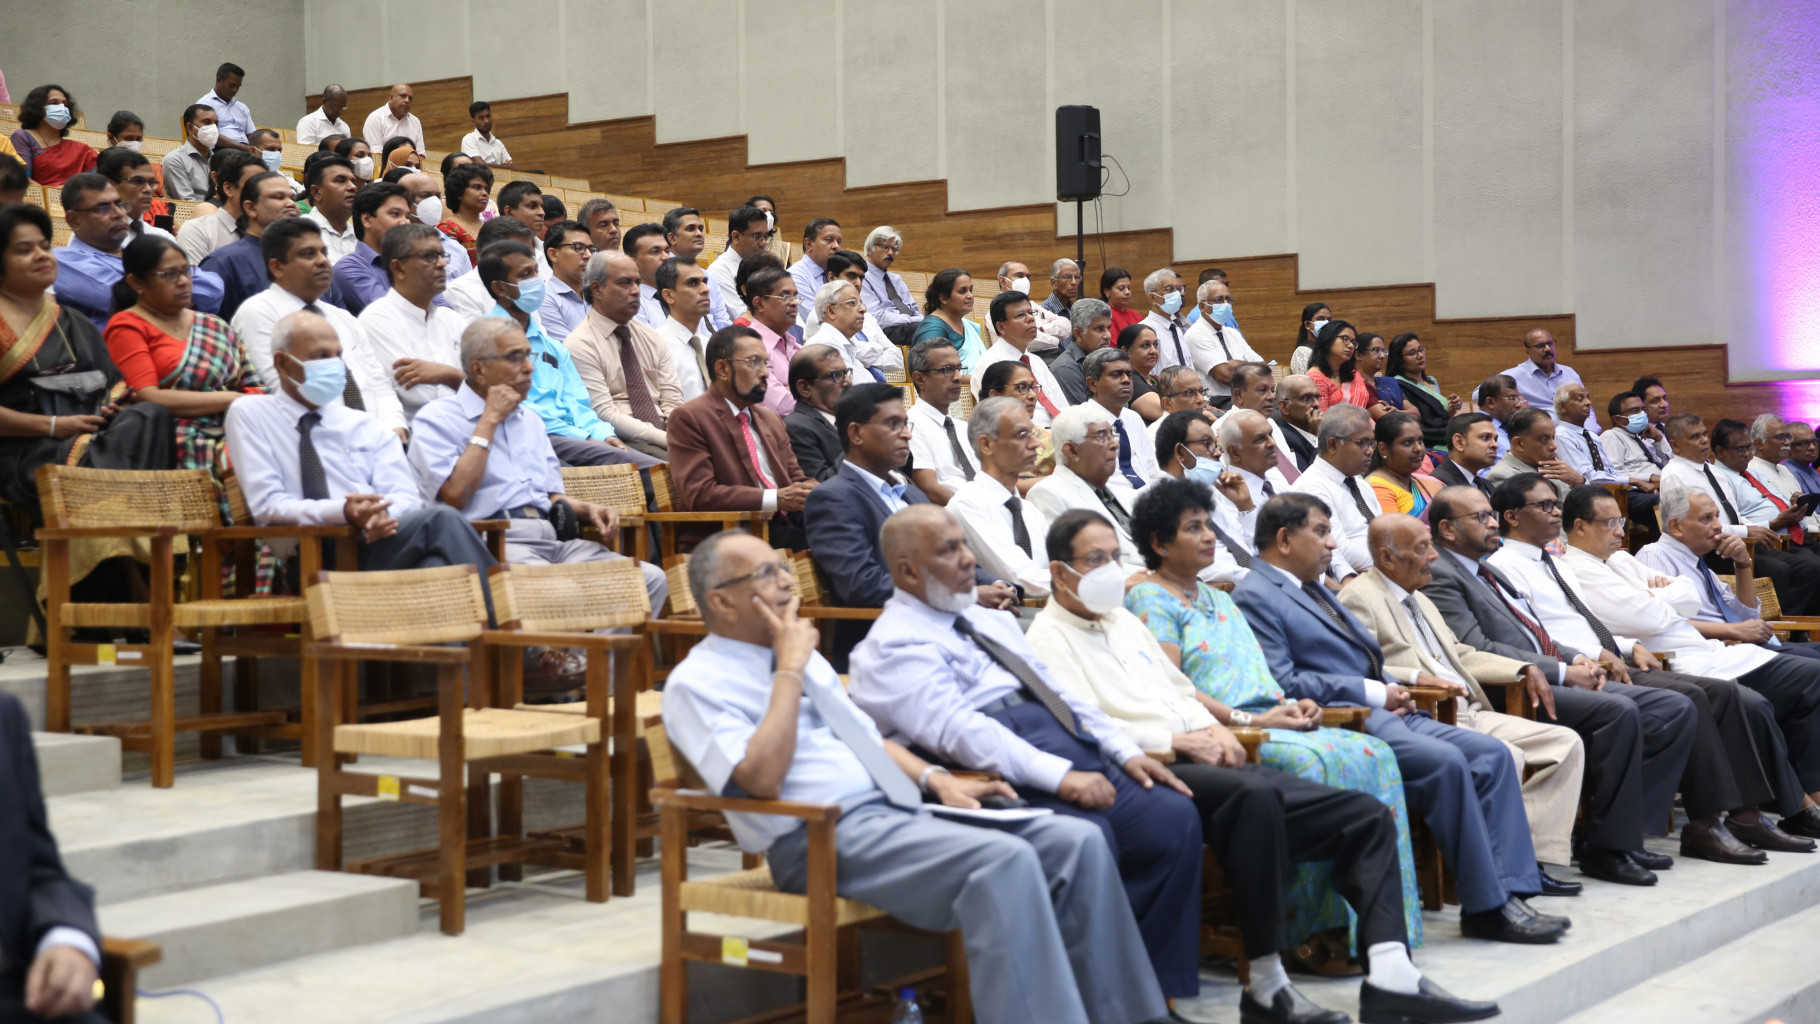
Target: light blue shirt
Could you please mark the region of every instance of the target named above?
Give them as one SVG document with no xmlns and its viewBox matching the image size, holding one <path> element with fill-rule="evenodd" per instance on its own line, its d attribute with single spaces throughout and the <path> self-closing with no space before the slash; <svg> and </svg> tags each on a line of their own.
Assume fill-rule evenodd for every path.
<svg viewBox="0 0 1820 1024">
<path fill-rule="evenodd" d="M 670 318 L 655 288 L 641 282 L 639 286 L 641 298 L 640 307 L 634 318 L 654 328 L 660 328 Z"/>
<path fill-rule="evenodd" d="M 366 413 L 348 408 L 339 398 L 319 408 L 322 418 L 311 431 L 311 441 L 321 463 L 330 498 L 318 499 L 303 498 L 298 422 L 309 408 L 282 391 L 243 397 L 230 405 L 225 418 L 225 435 L 233 453 L 235 472 L 255 524 L 330 525 L 345 523 L 345 499 L 348 494 L 382 494 L 393 502 L 388 511 L 395 519 L 410 514 L 425 503 L 397 435 Z"/>
<path fill-rule="evenodd" d="M 1543 410 L 1553 417 L 1555 392 L 1562 386 L 1569 383 L 1584 385 L 1580 375 L 1570 367 L 1556 363 L 1553 373 L 1545 373 L 1531 360 L 1526 360 L 1518 365 L 1502 372 L 1514 379 L 1519 393 L 1530 406 Z M 1601 431 L 1595 411 L 1589 410 L 1584 426 L 1595 435 Z"/>
<path fill-rule="evenodd" d="M 560 465 L 541 422 L 525 401 L 494 431 L 482 480 L 461 512 L 470 519 L 490 518 L 502 511 L 529 505 L 548 510 L 552 493 L 564 493 Z M 465 382 L 455 394 L 426 404 L 415 417 L 408 459 L 424 502 L 433 502 L 474 435 L 486 400 Z"/>
<path fill-rule="evenodd" d="M 1745 524 L 1766 526 L 1781 513 L 1774 503 L 1739 473 L 1731 469 L 1715 458 L 1709 465 L 1722 484 L 1728 487 L 1735 508 Z"/>
<path fill-rule="evenodd" d="M 256 127 L 247 105 L 236 98 L 230 101 L 224 100 L 213 89 L 195 102 L 208 105 L 217 113 L 220 136 L 243 144 L 247 142 L 248 136 Z"/>
<path fill-rule="evenodd" d="M 537 318 L 548 336 L 564 342 L 585 317 L 588 309 L 587 304 L 577 292 L 553 274 L 547 281 L 545 298 L 537 313 Z"/>
<path fill-rule="evenodd" d="M 107 253 L 73 237 L 69 244 L 52 250 L 59 266 L 54 292 L 59 303 L 89 316 L 99 332 L 104 332 L 112 311 L 112 288 L 123 278 L 123 262 L 120 253 Z M 192 271 L 192 303 L 199 311 L 218 313 L 223 297 L 223 280 L 218 274 L 197 268 Z"/>
<path fill-rule="evenodd" d="M 1807 466 L 1788 458 L 1780 464 L 1791 472 L 1802 489 L 1802 493 L 1820 493 L 1820 472 L 1816 472 L 1811 466 Z"/>
<path fill-rule="evenodd" d="M 1555 438 L 1558 457 L 1571 466 L 1584 477 L 1588 484 L 1628 484 L 1629 477 L 1616 472 L 1601 445 L 1599 454 L 1603 469 L 1594 469 L 1588 442 L 1589 435 L 1579 424 L 1557 423 Z M 1598 441 L 1593 439 L 1592 444 L 1599 445 Z"/>
<path fill-rule="evenodd" d="M 806 255 L 788 268 L 797 290 L 799 301 L 799 309 L 812 309 L 815 298 L 821 286 L 827 282 L 828 276 L 825 267 L 818 265 Z"/>
<path fill-rule="evenodd" d="M 907 483 L 901 482 L 893 484 L 872 474 L 848 460 L 843 460 L 838 471 L 852 473 L 877 495 L 888 511 L 889 516 L 909 506 L 903 497 L 907 487 Z"/>
<path fill-rule="evenodd" d="M 714 792 L 730 796 L 741 795 L 731 776 L 745 757 L 748 744 L 771 704 L 774 650 L 712 633 L 693 647 L 687 657 L 671 671 L 663 693 L 662 707 L 666 735 Z M 885 797 L 852 749 L 837 738 L 806 695 L 799 705 L 795 751 L 779 795 L 782 800 L 840 805 L 845 811 Z M 768 849 L 776 840 L 805 826 L 800 820 L 783 816 L 727 813 L 728 821 L 742 849 L 752 853 Z M 823 696 L 850 703 L 831 665 L 817 652 L 804 669 L 805 686 L 820 686 Z M 871 720 L 854 708 L 854 717 L 876 736 L 878 731 Z"/>
<path fill-rule="evenodd" d="M 1676 538 L 1665 534 L 1658 540 L 1639 549 L 1635 557 L 1645 565 L 1667 576 L 1685 577 L 1694 581 L 1701 596 L 1701 607 L 1691 619 L 1718 623 L 1751 621 L 1760 617 L 1759 609 L 1745 607 L 1731 589 L 1718 581 L 1701 559 Z"/>
<path fill-rule="evenodd" d="M 552 341 L 543 330 L 536 316 L 531 316 L 526 332 L 532 351 L 533 370 L 531 388 L 524 401 L 542 420 L 548 434 L 598 441 L 616 436 L 615 429 L 594 412 L 590 398 L 566 345 Z M 496 305 L 489 315 L 509 318 L 509 314 L 502 306 Z"/>
<path fill-rule="evenodd" d="M 916 296 L 910 293 L 900 275 L 882 269 L 868 262 L 865 277 L 862 283 L 863 296 L 868 312 L 872 313 L 881 327 L 887 328 L 901 324 L 914 324 L 923 318 Z M 910 307 L 911 313 L 900 312 L 892 302 L 886 287 L 886 279 L 905 304 Z"/>
</svg>

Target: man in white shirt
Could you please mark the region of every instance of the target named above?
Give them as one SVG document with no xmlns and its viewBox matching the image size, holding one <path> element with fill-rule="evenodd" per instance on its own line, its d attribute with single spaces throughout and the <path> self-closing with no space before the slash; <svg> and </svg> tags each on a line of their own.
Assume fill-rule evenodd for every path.
<svg viewBox="0 0 1820 1024">
<path fill-rule="evenodd" d="M 1073 338 L 1073 327 L 1068 317 L 1055 314 L 1032 299 L 1035 334 L 1028 351 L 1042 355 L 1046 362 Z M 998 294 L 1013 292 L 1029 296 L 1031 278 L 1026 264 L 1016 261 L 1008 261 L 1000 266 L 997 280 Z M 996 326 L 989 321 L 986 333 L 988 337 L 996 337 Z"/>
<path fill-rule="evenodd" d="M 868 234 L 862 250 L 866 264 L 861 288 L 868 308 L 874 312 L 880 325 L 894 343 L 908 344 L 913 332 L 924 316 L 917 297 L 910 292 L 901 276 L 889 270 L 902 248 L 903 238 L 893 227 L 886 225 L 875 228 Z"/>
<path fill-rule="evenodd" d="M 1215 502 L 1212 524 L 1221 543 L 1211 573 L 1203 573 L 1204 580 L 1236 583 L 1248 573 L 1257 552 L 1255 536 L 1258 509 L 1271 498 L 1292 488 L 1280 468 L 1281 457 L 1263 414 L 1248 410 L 1234 410 L 1221 418 L 1216 428 L 1228 473 L 1197 444 L 1199 429 L 1191 420 L 1182 444 L 1196 464 L 1185 469 L 1183 474 L 1210 486 Z M 1223 568 L 1224 561 L 1230 561 L 1232 566 Z"/>
<path fill-rule="evenodd" d="M 1039 446 L 1029 415 L 1019 399 L 1003 396 L 987 400 L 975 407 L 967 425 L 968 440 L 978 456 L 980 471 L 954 493 L 946 505 L 966 529 L 970 548 L 986 571 L 1021 588 L 1027 598 L 1047 597 L 1050 584 L 1047 563 L 1041 552 L 1049 520 L 1021 496 L 1017 486 L 1021 474 L 1033 471 Z"/>
<path fill-rule="evenodd" d="M 1228 412 L 1236 410 L 1254 411 L 1265 417 L 1269 424 L 1277 455 L 1278 467 L 1287 481 L 1292 482 L 1301 472 L 1296 460 L 1290 456 L 1290 445 L 1279 415 L 1278 385 L 1270 365 L 1262 362 L 1244 362 L 1234 368 L 1230 382 L 1231 392 Z M 1304 438 L 1312 454 L 1314 437 L 1310 435 Z M 1223 416 L 1219 409 L 1208 409 L 1209 417 Z M 1315 413 L 1319 412 L 1317 390 Z M 1303 376 L 1311 386 L 1313 381 Z"/>
<path fill-rule="evenodd" d="M 588 304 L 582 293 L 583 271 L 594 251 L 590 236 L 579 221 L 565 220 L 550 225 L 545 236 L 545 252 L 551 272 L 547 281 L 544 301 L 537 313 L 547 336 L 556 339 L 568 337 L 587 314 Z"/>
<path fill-rule="evenodd" d="M 661 219 L 668 258 L 676 258 L 698 263 L 706 243 L 706 222 L 700 211 L 692 207 L 677 207 L 666 212 Z M 728 312 L 723 291 L 716 280 L 710 276 L 708 280 L 711 302 L 708 318 L 710 330 L 717 330 L 730 324 L 739 315 Z M 813 297 L 803 295 L 805 303 Z"/>
<path fill-rule="evenodd" d="M 422 153 L 427 149 L 420 120 L 410 110 L 414 96 L 411 85 L 401 83 L 392 86 L 387 103 L 369 114 L 363 124 L 362 137 L 372 151 L 379 153 L 390 138 L 402 136 L 411 140 L 417 152 Z"/>
<path fill-rule="evenodd" d="M 1057 463 L 1053 472 L 1030 488 L 1026 499 L 1051 522 L 1072 509 L 1087 509 L 1110 520 L 1119 538 L 1119 561 L 1131 572 L 1143 570 L 1146 561 L 1131 537 L 1131 493 L 1106 486 L 1116 467 L 1116 441 L 1111 414 L 1094 402 L 1070 407 L 1059 414 L 1049 431 Z"/>
<path fill-rule="evenodd" d="M 459 365 L 460 335 L 466 322 L 452 310 L 433 301 L 446 289 L 447 275 L 439 232 L 426 224 L 408 224 L 390 229 L 383 238 L 381 257 L 391 279 L 391 289 L 365 307 L 358 319 L 367 347 L 389 375 L 408 421 L 427 403 L 453 394 L 465 378 Z"/>
<path fill-rule="evenodd" d="M 296 141 L 300 144 L 314 146 L 320 143 L 322 139 L 332 135 L 351 136 L 351 129 L 340 117 L 348 103 L 347 93 L 341 85 L 331 84 L 322 89 L 320 106 L 300 119 L 295 129 Z"/>
<path fill-rule="evenodd" d="M 1345 402 L 1330 407 L 1322 417 L 1318 437 L 1318 456 L 1291 486 L 1291 490 L 1312 495 L 1327 503 L 1331 511 L 1331 527 L 1339 546 L 1334 557 L 1334 575 L 1341 580 L 1372 565 L 1367 533 L 1371 521 L 1383 513 L 1374 488 L 1365 480 L 1375 443 L 1374 427 L 1368 411 Z"/>
<path fill-rule="evenodd" d="M 706 346 L 712 332 L 708 329 L 707 316 L 711 301 L 707 273 L 694 263 L 672 259 L 659 266 L 655 282 L 669 314 L 658 330 L 668 343 L 671 364 L 685 402 L 698 396 L 705 390 L 709 375 L 705 363 Z"/>
<path fill-rule="evenodd" d="M 468 110 L 474 129 L 463 137 L 460 146 L 461 152 L 491 167 L 509 169 L 513 167 L 512 158 L 506 146 L 492 134 L 493 122 L 490 104 L 486 101 L 476 101 L 471 103 Z"/>
<path fill-rule="evenodd" d="M 1574 382 L 1563 383 L 1556 391 L 1552 405 L 1558 426 L 1554 434 L 1558 458 L 1582 477 L 1588 483 L 1601 484 L 1648 485 L 1648 479 L 1634 479 L 1617 471 L 1608 462 L 1599 439 L 1582 425 L 1592 414 L 1592 403 L 1585 384 Z M 1613 424 L 1621 431 L 1623 424 Z"/>
<path fill-rule="evenodd" d="M 1142 418 L 1129 404 L 1133 390 L 1133 373 L 1128 353 L 1115 347 L 1109 346 L 1089 353 L 1081 368 L 1092 401 L 1114 416 L 1114 432 L 1118 441 L 1117 468 L 1108 486 L 1127 489 L 1132 492 L 1140 491 L 1157 477 L 1158 469 L 1155 452 Z"/>
<path fill-rule="evenodd" d="M 806 311 L 802 326 L 803 337 L 841 348 L 859 383 L 872 376 L 870 371 L 875 368 L 881 373 L 903 370 L 903 354 L 876 319 L 868 302 L 863 299 L 863 283 L 866 264 L 859 254 L 848 250 L 839 250 L 828 258 L 829 284 L 844 283 L 851 286 L 851 294 L 830 291 L 828 285 L 823 285 L 823 293 L 802 298 L 798 306 Z M 857 311 L 859 315 L 856 332 L 849 338 L 842 333 L 839 344 L 826 334 L 820 299 L 827 298 L 833 303 L 835 294 L 845 295 L 837 301 L 858 301 Z M 851 312 L 856 307 L 840 307 Z"/>
<path fill-rule="evenodd" d="M 324 318 L 337 335 L 347 370 L 346 405 L 369 414 L 383 427 L 397 432 L 401 439 L 408 438 L 408 423 L 389 374 L 368 344 L 357 320 L 347 311 L 322 300 L 332 285 L 332 268 L 321 235 L 313 222 L 294 217 L 270 229 L 290 233 L 296 224 L 296 236 L 289 239 L 286 258 L 266 261 L 272 283 L 266 290 L 245 300 L 236 312 L 231 324 L 252 366 L 269 392 L 281 386 L 273 360 L 272 337 L 276 323 L 284 316 L 304 309 Z"/>
<path fill-rule="evenodd" d="M 1029 354 L 1037 333 L 1035 322 L 1035 306 L 1025 293 L 1007 290 L 995 296 L 989 308 L 989 317 L 999 338 L 981 355 L 973 370 L 971 387 L 977 399 L 986 366 L 1003 361 L 1019 362 L 1029 369 L 1035 379 L 1037 405 L 1034 412 L 1034 422 L 1045 429 L 1070 405 L 1044 359 Z"/>
<path fill-rule="evenodd" d="M 352 210 L 353 199 L 358 187 L 352 162 L 343 157 L 330 155 L 315 161 L 304 177 L 312 208 L 305 217 L 317 223 L 328 248 L 331 264 L 353 253 L 359 242 Z"/>
<path fill-rule="evenodd" d="M 1775 506 L 1779 515 L 1804 493 L 1794 474 L 1784 463 L 1789 455 L 1794 434 L 1781 418 L 1770 412 L 1759 416 L 1752 422 L 1750 435 L 1754 448 L 1754 456 L 1741 473 L 1745 480 Z M 1810 505 L 1809 514 L 1790 526 L 1789 533 L 1793 540 L 1798 529 L 1803 536 L 1797 542 L 1811 545 L 1807 538 L 1812 537 L 1820 541 L 1820 517 L 1815 516 Z"/>
<path fill-rule="evenodd" d="M 586 314 L 564 339 L 597 416 L 614 426 L 616 435 L 628 445 L 657 458 L 668 458 L 666 429 L 669 416 L 685 399 L 671 362 L 669 342 L 663 335 L 635 318 L 639 300 L 637 267 L 622 253 L 598 253 L 587 260 L 580 290 L 591 299 Z"/>
<path fill-rule="evenodd" d="M 745 205 L 733 210 L 730 215 L 728 244 L 725 250 L 717 256 L 707 268 L 706 273 L 715 283 L 726 311 L 734 320 L 747 314 L 747 308 L 737 289 L 737 273 L 742 259 L 765 249 L 774 234 L 764 210 L 755 206 Z"/>
<path fill-rule="evenodd" d="M 958 488 L 974 479 L 981 470 L 975 454 L 965 439 L 966 420 L 956 421 L 948 412 L 961 393 L 962 365 L 958 351 L 947 338 L 925 338 L 910 349 L 909 375 L 918 397 L 906 410 L 911 424 L 911 480 L 934 504 L 946 506 Z"/>
<path fill-rule="evenodd" d="M 1249 345 L 1233 317 L 1230 291 L 1225 281 L 1215 278 L 1206 281 L 1199 286 L 1196 297 L 1200 315 L 1188 329 L 1185 336 L 1192 364 L 1208 379 L 1209 403 L 1219 409 L 1226 409 L 1233 404 L 1233 372 L 1243 363 L 1263 363 L 1264 359 Z"/>
<path fill-rule="evenodd" d="M 1186 290 L 1182 278 L 1172 269 L 1165 267 L 1152 272 L 1145 278 L 1144 287 L 1149 303 L 1150 311 L 1140 323 L 1153 329 L 1157 336 L 1160 354 L 1153 373 L 1167 366 L 1192 363 L 1185 335 L 1189 326 L 1179 313 L 1185 304 Z"/>
<path fill-rule="evenodd" d="M 1584 384 L 1573 368 L 1557 364 L 1557 346 L 1552 334 L 1546 330 L 1538 328 L 1527 333 L 1524 344 L 1527 360 L 1503 372 L 1514 380 L 1516 389 L 1527 405 L 1548 412 L 1554 410 L 1554 396 L 1564 384 Z M 1584 416 L 1576 421 L 1592 434 L 1598 434 L 1601 429 L 1589 406 Z"/>
</svg>

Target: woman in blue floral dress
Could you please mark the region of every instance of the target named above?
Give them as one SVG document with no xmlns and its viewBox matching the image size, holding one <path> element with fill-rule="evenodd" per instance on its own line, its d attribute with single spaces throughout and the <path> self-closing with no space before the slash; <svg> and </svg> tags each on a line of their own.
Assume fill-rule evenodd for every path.
<svg viewBox="0 0 1820 1024">
<path fill-rule="evenodd" d="M 1396 819 L 1407 927 L 1412 948 L 1422 944 L 1422 925 L 1402 778 L 1389 745 L 1363 733 L 1342 729 L 1308 727 L 1320 717 L 1312 701 L 1290 702 L 1269 672 L 1266 660 L 1241 611 L 1227 594 L 1199 580 L 1199 573 L 1213 562 L 1217 538 L 1210 525 L 1212 494 L 1204 484 L 1188 482 L 1189 501 L 1182 503 L 1179 483 L 1140 497 L 1131 520 L 1131 534 L 1151 571 L 1126 593 L 1125 607 L 1145 622 L 1165 652 L 1193 682 L 1200 698 L 1220 722 L 1230 725 L 1236 711 L 1241 723 L 1269 730 L 1259 752 L 1262 763 L 1298 777 L 1335 787 L 1369 793 L 1391 808 Z M 1353 925 L 1352 911 L 1332 887 L 1326 864 L 1299 865 L 1290 880 L 1287 909 L 1289 939 L 1298 945 L 1319 932 Z"/>
</svg>

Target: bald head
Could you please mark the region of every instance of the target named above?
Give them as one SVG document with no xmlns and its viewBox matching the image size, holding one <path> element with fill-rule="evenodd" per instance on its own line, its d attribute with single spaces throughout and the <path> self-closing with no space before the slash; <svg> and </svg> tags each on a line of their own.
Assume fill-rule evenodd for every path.
<svg viewBox="0 0 1820 1024">
<path fill-rule="evenodd" d="M 946 526 L 959 524 L 945 508 L 931 503 L 920 503 L 908 506 L 888 518 L 881 531 L 881 548 L 884 561 L 896 576 L 899 561 L 912 560 L 926 533 L 939 531 Z"/>
<path fill-rule="evenodd" d="M 1382 575 L 1407 591 L 1413 592 L 1428 584 L 1432 579 L 1430 564 L 1437 555 L 1428 528 L 1413 516 L 1401 513 L 1380 515 L 1371 522 L 1368 532 L 1368 545 L 1372 553 L 1375 568 Z"/>
<path fill-rule="evenodd" d="M 895 585 L 935 610 L 956 614 L 964 611 L 975 602 L 975 558 L 967 545 L 961 523 L 944 508 L 931 504 L 913 504 L 891 516 L 885 523 L 881 533 L 881 549 Z"/>
</svg>

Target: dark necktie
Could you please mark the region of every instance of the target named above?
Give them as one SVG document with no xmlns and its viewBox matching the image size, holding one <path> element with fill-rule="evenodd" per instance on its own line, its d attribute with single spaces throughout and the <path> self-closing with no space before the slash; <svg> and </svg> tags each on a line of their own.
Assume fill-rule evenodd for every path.
<svg viewBox="0 0 1820 1024">
<path fill-rule="evenodd" d="M 1273 483 L 1266 477 L 1260 477 L 1263 480 L 1262 489 L 1267 499 L 1276 497 L 1276 492 Z"/>
<path fill-rule="evenodd" d="M 953 455 L 966 481 L 973 481 L 975 474 L 972 465 L 960 441 L 952 419 L 945 416 L 943 424 Z"/>
<path fill-rule="evenodd" d="M 1015 494 L 1004 501 L 1004 506 L 1010 513 L 1013 538 L 1015 544 L 1028 556 L 1032 556 L 1031 541 L 1027 527 L 1021 516 L 1022 501 Z"/>
<path fill-rule="evenodd" d="M 1119 472 L 1124 476 L 1134 489 L 1143 489 L 1144 482 L 1135 471 L 1133 467 L 1131 444 L 1122 419 L 1115 419 L 1114 427 L 1119 443 L 1118 466 Z"/>
<path fill-rule="evenodd" d="M 881 276 L 883 280 L 887 297 L 897 311 L 902 314 L 913 315 L 913 311 L 898 292 L 890 274 L 882 271 Z"/>
<path fill-rule="evenodd" d="M 1363 639 L 1340 610 L 1328 597 L 1322 584 L 1313 580 L 1302 583 L 1304 591 L 1322 610 L 1336 626 L 1362 648 L 1368 660 L 1369 670 L 1367 678 L 1382 679 L 1383 675 L 1381 663 L 1371 644 Z"/>
<path fill-rule="evenodd" d="M 1541 558 L 1565 597 L 1577 612 L 1583 617 L 1599 639 L 1600 646 L 1614 655 L 1619 654 L 1615 639 L 1603 622 L 1593 615 L 1565 580 L 1554 560 L 1547 551 L 1543 549 Z"/>
<path fill-rule="evenodd" d="M 1594 470 L 1602 472 L 1605 468 L 1600 453 L 1599 446 L 1589 431 L 1582 427 L 1580 431 L 1585 439 Z"/>
<path fill-rule="evenodd" d="M 1126 536 L 1130 536 L 1130 518 L 1123 506 L 1111 492 L 1104 485 L 1093 489 L 1095 495 L 1105 508 L 1108 514 L 1119 530 Z"/>
<path fill-rule="evenodd" d="M 1528 616 L 1512 601 L 1505 595 L 1496 578 L 1487 567 L 1481 564 L 1478 569 L 1478 575 L 1533 638 L 1539 652 L 1549 657 L 1559 658 L 1559 649 L 1540 625 Z"/>
<path fill-rule="evenodd" d="M 1344 481 L 1346 487 L 1359 511 L 1368 523 L 1375 519 L 1376 515 L 1369 504 L 1364 499 L 1355 477 L 1347 476 Z"/>
<path fill-rule="evenodd" d="M 1209 524 L 1212 528 L 1219 542 L 1228 548 L 1237 564 L 1244 568 L 1249 569 L 1252 564 L 1252 555 L 1245 547 L 1221 528 L 1217 522 L 1209 518 Z"/>
<path fill-rule="evenodd" d="M 1228 362 L 1232 361 L 1233 357 L 1226 339 L 1225 339 L 1221 325 L 1210 320 L 1209 322 L 1218 341 Z"/>
<path fill-rule="evenodd" d="M 1726 489 L 1722 487 L 1709 465 L 1704 465 L 1702 469 L 1712 488 L 1714 493 L 1727 517 L 1733 525 L 1740 525 L 1741 521 L 1736 510 L 1727 496 Z"/>
<path fill-rule="evenodd" d="M 1024 659 L 995 640 L 978 632 L 970 621 L 964 617 L 957 617 L 954 624 L 955 631 L 973 642 L 996 663 L 1016 677 L 1023 685 L 1056 719 L 1069 734 L 1078 738 L 1080 734 L 1073 710 Z"/>
<path fill-rule="evenodd" d="M 343 394 L 344 403 L 348 408 L 360 411 L 365 411 L 364 401 L 350 368 L 346 367 L 346 361 L 344 356 L 344 369 L 347 369 Z M 322 308 L 315 301 L 304 304 L 303 310 L 319 316 L 326 316 Z"/>
<path fill-rule="evenodd" d="M 311 436 L 313 430 L 322 419 L 321 411 L 312 409 L 303 414 L 298 420 L 297 427 L 300 437 L 298 446 L 300 475 L 304 498 L 308 500 L 321 500 L 330 498 L 324 470 Z"/>
<path fill-rule="evenodd" d="M 1169 326 L 1175 351 L 1180 365 L 1193 365 L 1186 358 L 1182 345 L 1179 328 L 1172 317 L 1169 321 Z"/>
<path fill-rule="evenodd" d="M 636 418 L 654 427 L 662 429 L 666 426 L 665 419 L 659 411 L 653 398 L 632 343 L 632 335 L 628 325 L 619 325 L 613 333 L 617 341 L 628 406 Z"/>
<path fill-rule="evenodd" d="M 890 803 L 905 809 L 915 809 L 922 803 L 917 788 L 896 764 L 884 746 L 865 725 L 860 712 L 849 703 L 843 701 L 821 684 L 804 678 L 802 685 L 803 692 L 835 737 L 849 748 L 879 786 Z"/>
</svg>

